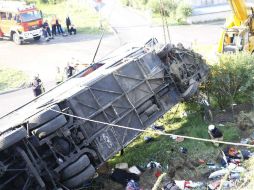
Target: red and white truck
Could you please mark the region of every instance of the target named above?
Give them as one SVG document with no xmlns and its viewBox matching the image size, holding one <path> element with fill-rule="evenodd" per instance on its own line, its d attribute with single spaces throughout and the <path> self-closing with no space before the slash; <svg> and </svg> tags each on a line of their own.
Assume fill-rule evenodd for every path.
<svg viewBox="0 0 254 190">
<path fill-rule="evenodd" d="M 17 44 L 19 45 L 23 42 L 30 39 L 39 40 L 42 35 L 42 26 L 43 22 L 42 15 L 41 11 L 37 9 L 34 5 L 28 5 L 24 2 L 18 1 L 0 1 L 0 38 L 8 38 L 12 40 Z"/>
</svg>

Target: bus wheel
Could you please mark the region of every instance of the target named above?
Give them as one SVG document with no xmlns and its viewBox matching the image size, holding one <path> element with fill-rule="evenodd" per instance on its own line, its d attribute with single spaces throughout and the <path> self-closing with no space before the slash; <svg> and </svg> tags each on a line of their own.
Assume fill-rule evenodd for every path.
<svg viewBox="0 0 254 190">
<path fill-rule="evenodd" d="M 36 41 L 40 40 L 40 36 L 36 36 L 38 37 L 34 37 L 35 42 Z"/>
<path fill-rule="evenodd" d="M 16 33 L 14 33 L 13 36 L 13 40 L 17 45 L 21 45 L 22 43 L 21 39 L 20 39 L 18 34 Z"/>
</svg>

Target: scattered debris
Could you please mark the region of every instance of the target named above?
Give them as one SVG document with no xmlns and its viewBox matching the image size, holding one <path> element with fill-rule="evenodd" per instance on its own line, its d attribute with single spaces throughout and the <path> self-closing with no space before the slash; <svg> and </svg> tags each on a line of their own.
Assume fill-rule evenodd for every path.
<svg viewBox="0 0 254 190">
<path fill-rule="evenodd" d="M 115 165 L 115 169 L 116 168 L 124 170 L 127 170 L 128 168 L 128 163 L 119 163 Z"/>
<path fill-rule="evenodd" d="M 184 140 L 184 138 L 182 137 L 178 137 L 174 140 L 177 142 L 183 142 Z"/>
<path fill-rule="evenodd" d="M 144 139 L 145 142 L 148 143 L 153 141 L 154 139 L 154 138 L 149 136 L 145 136 Z"/>
<path fill-rule="evenodd" d="M 136 175 L 141 175 L 141 171 L 135 166 L 130 167 L 128 170 L 130 173 L 138 174 Z"/>
<path fill-rule="evenodd" d="M 127 183 L 126 190 L 140 190 L 139 184 L 135 181 L 133 180 L 131 180 Z"/>
<path fill-rule="evenodd" d="M 164 131 L 165 129 L 162 125 L 158 125 L 154 124 L 150 127 L 154 130 Z"/>
<path fill-rule="evenodd" d="M 188 149 L 184 147 L 180 147 L 180 149 L 179 149 L 181 153 L 186 154 L 188 153 Z"/>
<path fill-rule="evenodd" d="M 161 164 L 155 161 L 152 161 L 147 164 L 147 168 L 151 169 L 156 168 L 162 169 L 160 168 L 162 168 Z"/>
<path fill-rule="evenodd" d="M 111 179 L 116 182 L 122 184 L 124 186 L 128 185 L 127 184 L 130 180 L 139 181 L 139 176 L 133 173 L 130 173 L 125 170 L 119 169 L 116 168 L 111 175 Z"/>
</svg>

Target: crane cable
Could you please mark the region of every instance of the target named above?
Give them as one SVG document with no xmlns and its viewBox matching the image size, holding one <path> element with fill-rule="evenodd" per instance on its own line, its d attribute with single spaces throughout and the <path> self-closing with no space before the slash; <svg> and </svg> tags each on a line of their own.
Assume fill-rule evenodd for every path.
<svg viewBox="0 0 254 190">
<path fill-rule="evenodd" d="M 238 146 L 242 146 L 247 147 L 254 148 L 254 145 L 239 143 L 230 142 L 226 141 L 216 140 L 201 138 L 189 136 L 172 134 L 173 133 L 167 133 L 160 131 L 152 131 L 145 129 L 141 129 L 130 127 L 125 126 L 121 125 L 114 124 L 100 121 L 86 118 L 78 116 L 72 115 L 74 114 L 69 114 L 61 111 L 55 110 L 49 107 L 45 109 L 50 110 L 67 116 L 83 120 L 88 121 L 95 123 L 97 123 L 114 127 L 119 128 L 131 130 L 141 132 L 145 132 L 154 134 L 159 135 L 165 136 L 169 136 L 172 138 L 177 138 L 177 137 L 194 140 L 206 142 L 218 143 L 223 144 Z"/>
<path fill-rule="evenodd" d="M 168 42 L 171 43 L 170 35 L 169 30 L 168 24 L 166 16 L 166 12 L 164 8 L 164 5 L 163 0 L 160 0 L 160 10 L 162 21 L 163 31 L 164 37 L 164 41 L 166 45 L 167 43 L 167 36 L 168 38 Z M 167 35 L 166 37 L 166 33 L 167 31 Z"/>
</svg>

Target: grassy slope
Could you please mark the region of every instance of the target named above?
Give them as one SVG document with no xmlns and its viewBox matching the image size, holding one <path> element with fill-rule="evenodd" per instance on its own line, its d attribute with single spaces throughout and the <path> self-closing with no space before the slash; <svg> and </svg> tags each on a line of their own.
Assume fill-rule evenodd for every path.
<svg viewBox="0 0 254 190">
<path fill-rule="evenodd" d="M 25 84 L 28 80 L 28 76 L 24 73 L 21 71 L 4 67 L 1 66 L 0 69 L 0 92 L 8 90 L 19 87 Z"/>
<path fill-rule="evenodd" d="M 161 163 L 165 168 L 168 163 L 169 159 L 175 156 L 174 152 L 170 149 L 179 150 L 180 146 L 188 148 L 188 154 L 195 160 L 201 159 L 210 160 L 214 160 L 219 150 L 210 143 L 191 140 L 185 140 L 180 143 L 173 141 L 170 137 L 147 134 L 148 133 L 143 134 L 138 138 L 130 145 L 125 149 L 125 154 L 122 156 L 117 156 L 108 162 L 112 165 L 121 162 L 126 162 L 130 165 L 137 164 L 141 166 L 145 166 L 150 160 L 155 160 Z M 190 114 L 186 117 L 181 117 L 181 114 L 185 108 L 185 105 L 181 104 L 173 120 L 172 119 L 176 109 L 176 107 L 170 112 L 164 116 L 164 118 L 159 120 L 158 123 L 163 124 L 167 133 L 171 133 L 191 136 L 204 138 L 208 138 L 207 128 L 207 124 L 203 122 L 201 115 L 197 112 Z M 234 140 L 239 142 L 239 130 L 232 126 L 227 126 L 219 128 L 224 132 L 224 140 L 229 141 Z M 144 141 L 144 136 L 151 136 L 155 137 L 155 142 L 145 143 Z"/>
<path fill-rule="evenodd" d="M 67 15 L 69 15 L 73 24 L 75 25 L 78 31 L 79 32 L 91 34 L 97 34 L 102 32 L 100 32 L 99 23 L 99 14 L 92 8 L 83 1 L 83 3 L 79 3 L 76 1 L 68 1 L 68 3 L 65 2 L 54 5 L 50 4 L 44 4 L 36 5 L 42 10 L 44 17 L 44 19 L 48 19 L 49 23 L 52 18 L 53 15 L 56 15 L 61 21 L 61 23 L 65 30 L 66 30 L 65 19 Z M 103 22 L 103 26 L 107 26 L 105 22 Z"/>
</svg>

